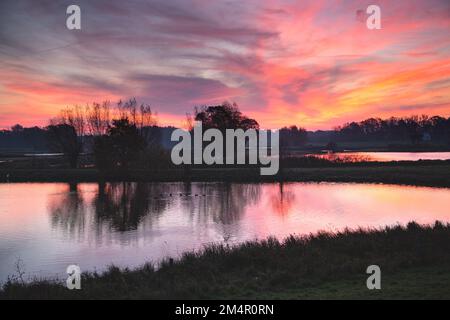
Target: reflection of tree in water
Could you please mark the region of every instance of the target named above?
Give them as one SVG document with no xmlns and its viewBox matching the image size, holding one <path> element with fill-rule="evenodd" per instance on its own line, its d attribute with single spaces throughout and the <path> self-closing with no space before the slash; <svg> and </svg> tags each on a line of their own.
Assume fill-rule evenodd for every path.
<svg viewBox="0 0 450 320">
<path fill-rule="evenodd" d="M 116 240 L 127 242 L 133 238 L 139 238 L 138 233 L 127 233 L 127 231 L 152 229 L 154 222 L 172 207 L 180 208 L 174 213 L 181 217 L 187 214 L 194 223 L 193 227 L 198 234 L 207 233 L 212 223 L 218 228 L 225 238 L 235 234 L 238 223 L 248 206 L 254 204 L 260 200 L 260 184 L 206 183 L 125 183 L 100 183 L 95 193 L 92 197 L 81 188 L 79 189 L 76 184 L 69 187 L 72 192 L 66 192 L 53 198 L 49 206 L 52 214 L 52 225 L 67 233 L 72 238 L 81 239 L 85 236 L 84 232 L 89 232 L 88 237 L 97 241 L 107 241 Z M 121 234 L 115 235 L 109 231 L 117 231 Z"/>
<path fill-rule="evenodd" d="M 98 193 L 93 204 L 99 224 L 103 222 L 107 221 L 115 231 L 128 231 L 137 229 L 143 218 L 149 215 L 156 217 L 166 210 L 170 203 L 165 197 L 168 191 L 163 184 L 143 183 L 133 183 L 126 182 L 120 183 L 100 184 Z"/>
<path fill-rule="evenodd" d="M 288 186 L 283 183 L 280 183 L 278 192 L 271 194 L 270 198 L 270 202 L 273 210 L 277 213 L 282 216 L 289 214 L 295 202 L 295 194 L 290 190 Z"/>
<path fill-rule="evenodd" d="M 259 184 L 237 184 L 225 183 L 219 185 L 217 189 L 217 196 L 213 197 L 213 201 L 211 202 L 210 213 L 213 217 L 215 222 L 219 222 L 223 224 L 230 224 L 235 222 L 241 218 L 247 207 L 247 206 L 252 205 L 258 202 L 260 198 L 260 190 L 261 188 Z"/>
<path fill-rule="evenodd" d="M 145 217 L 146 223 L 149 217 L 156 218 L 174 204 L 176 198 L 180 199 L 181 209 L 180 214 L 189 214 L 193 217 L 205 218 L 224 225 L 231 224 L 238 221 L 248 206 L 259 201 L 261 187 L 257 184 L 240 184 L 222 183 L 216 184 L 198 183 L 117 183 L 115 184 L 107 184 L 99 187 L 98 195 L 94 201 L 94 205 L 97 219 L 101 222 L 108 221 L 115 231 L 127 231 L 136 229 Z M 198 221 L 201 225 L 203 221 Z"/>
<path fill-rule="evenodd" d="M 196 233 L 208 232 L 209 225 L 213 222 L 215 227 L 219 230 L 225 240 L 231 238 L 238 230 L 239 226 L 238 222 L 245 212 L 248 206 L 257 203 L 260 198 L 261 186 L 257 184 L 214 183 L 194 183 L 184 187 L 187 194 L 192 196 L 181 202 L 182 207 L 184 212 L 188 212 L 191 218 L 199 228 Z"/>
<path fill-rule="evenodd" d="M 216 196 L 212 198 L 211 204 L 206 213 L 212 216 L 214 222 L 216 222 L 216 226 L 220 231 L 225 242 L 227 242 L 237 235 L 239 226 L 238 222 L 245 212 L 248 207 L 258 202 L 260 198 L 261 188 L 260 184 L 245 184 L 223 183 L 218 185 L 216 192 Z"/>
<path fill-rule="evenodd" d="M 84 201 L 81 194 L 78 190 L 78 186 L 75 182 L 68 185 L 68 190 L 62 193 L 55 195 L 53 195 L 49 204 L 49 208 L 51 213 L 51 222 L 54 227 L 58 227 L 64 234 L 72 237 L 76 235 L 83 235 L 85 229 L 86 209 Z"/>
<path fill-rule="evenodd" d="M 99 183 L 98 190 L 92 202 L 88 201 L 83 193 L 78 190 L 77 184 L 70 184 L 70 192 L 66 192 L 52 197 L 49 207 L 51 213 L 52 225 L 72 237 L 76 236 L 80 239 L 87 228 L 92 227 L 97 239 L 102 236 L 104 227 L 110 230 L 122 232 L 127 231 L 136 230 L 144 218 L 147 216 L 146 223 L 151 223 L 153 219 L 159 217 L 162 212 L 172 203 L 172 199 L 166 197 L 169 193 L 177 191 L 171 190 L 177 187 L 166 184 L 134 183 Z"/>
</svg>

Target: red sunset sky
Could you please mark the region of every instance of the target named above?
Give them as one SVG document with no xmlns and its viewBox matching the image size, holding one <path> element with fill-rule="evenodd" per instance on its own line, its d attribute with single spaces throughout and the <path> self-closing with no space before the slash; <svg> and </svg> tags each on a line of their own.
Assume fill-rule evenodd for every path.
<svg viewBox="0 0 450 320">
<path fill-rule="evenodd" d="M 237 102 L 244 113 L 258 120 L 264 128 L 273 128 L 293 124 L 312 129 L 328 129 L 348 121 L 358 121 L 372 116 L 383 117 L 419 114 L 450 116 L 450 0 L 366 1 L 291 1 L 285 0 L 253 1 L 160 0 L 152 1 L 91 1 L 1 0 L 0 7 L 0 128 L 7 128 L 16 123 L 43 126 L 64 107 L 108 99 L 112 101 L 133 97 L 152 106 L 158 113 L 159 124 L 179 126 L 194 106 L 220 103 L 226 100 Z M 366 9 L 371 3 L 381 6 L 382 30 L 369 30 L 357 12 Z M 66 7 L 74 3 L 81 7 L 82 30 L 66 29 Z"/>
</svg>

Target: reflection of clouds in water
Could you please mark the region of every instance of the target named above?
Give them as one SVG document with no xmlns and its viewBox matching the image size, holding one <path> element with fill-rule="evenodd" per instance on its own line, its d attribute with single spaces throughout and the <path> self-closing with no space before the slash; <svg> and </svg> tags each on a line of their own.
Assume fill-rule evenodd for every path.
<svg viewBox="0 0 450 320">
<path fill-rule="evenodd" d="M 271 205 L 273 211 L 282 216 L 287 216 L 294 207 L 296 198 L 295 193 L 290 190 L 289 184 L 280 183 L 278 190 L 271 192 L 269 196 Z"/>
</svg>

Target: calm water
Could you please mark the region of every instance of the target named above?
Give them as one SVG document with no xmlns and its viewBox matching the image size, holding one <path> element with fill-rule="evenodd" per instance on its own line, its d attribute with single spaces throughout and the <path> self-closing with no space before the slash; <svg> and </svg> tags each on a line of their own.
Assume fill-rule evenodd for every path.
<svg viewBox="0 0 450 320">
<path fill-rule="evenodd" d="M 324 154 L 315 156 L 332 160 L 336 158 L 346 158 L 353 159 L 356 161 L 360 160 L 367 161 L 379 161 L 383 162 L 392 161 L 407 161 L 430 160 L 450 160 L 450 152 L 338 152 L 336 153 Z"/>
<path fill-rule="evenodd" d="M 28 276 L 58 276 L 62 278 L 68 264 L 78 264 L 84 270 L 102 270 L 111 263 L 123 266 L 137 266 L 149 260 L 157 261 L 166 256 L 179 257 L 183 252 L 201 248 L 205 244 L 216 242 L 226 242 L 234 244 L 247 240 L 266 238 L 269 234 L 282 239 L 290 234 L 306 234 L 320 230 L 341 230 L 346 227 L 377 227 L 399 223 L 404 224 L 412 220 L 422 223 L 431 223 L 437 220 L 450 222 L 450 189 L 364 184 L 316 183 L 257 184 L 195 183 L 150 183 L 86 184 L 75 185 L 47 183 L 43 184 L 0 184 L 0 282 L 14 273 L 16 262 L 20 259 Z"/>
</svg>

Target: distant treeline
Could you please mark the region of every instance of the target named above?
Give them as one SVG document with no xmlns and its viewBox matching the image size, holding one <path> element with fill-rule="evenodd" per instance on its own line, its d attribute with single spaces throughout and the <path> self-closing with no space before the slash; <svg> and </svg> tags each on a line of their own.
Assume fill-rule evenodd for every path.
<svg viewBox="0 0 450 320">
<path fill-rule="evenodd" d="M 15 125 L 9 130 L 0 130 L 0 153 L 2 150 L 6 151 L 45 152 L 49 151 L 49 149 L 46 130 L 38 127 L 25 128 L 20 125 Z"/>
<path fill-rule="evenodd" d="M 167 151 L 174 143 L 169 140 L 174 127 L 157 127 L 156 116 L 147 104 L 139 105 L 134 98 L 111 107 L 107 101 L 82 108 L 76 107 L 62 111 L 59 117 L 52 119 L 49 126 L 42 128 L 37 127 L 25 128 L 20 125 L 15 125 L 9 130 L 0 130 L 0 152 L 59 152 L 67 155 L 72 154 L 74 163 L 80 153 L 97 153 L 97 160 L 103 159 L 108 162 L 117 155 L 122 153 L 136 156 L 136 152 L 128 149 L 142 138 L 140 150 L 155 151 L 157 145 Z M 280 128 L 281 148 L 301 148 L 312 144 L 325 146 L 343 142 L 360 142 L 369 143 L 374 142 L 399 143 L 404 145 L 430 143 L 438 145 L 450 145 L 450 118 L 423 115 L 399 118 L 393 117 L 388 119 L 372 118 L 359 122 L 352 122 L 328 131 L 308 131 L 297 125 Z M 216 128 L 220 130 L 241 128 L 245 130 L 250 128 L 259 129 L 258 121 L 247 117 L 240 112 L 237 105 L 226 102 L 220 105 L 196 108 L 193 117 L 187 116 L 187 127 L 192 128 L 193 121 L 202 121 L 205 128 Z M 115 162 L 124 162 L 125 160 L 114 159 Z"/>
<path fill-rule="evenodd" d="M 9 130 L 0 130 L 0 152 L 14 152 L 21 153 L 25 152 L 36 153 L 58 152 L 51 143 L 49 135 L 48 127 L 43 128 L 35 127 L 25 128 L 20 125 L 16 125 Z M 171 132 L 176 128 L 170 127 L 165 127 L 153 126 L 146 129 L 150 132 L 153 138 L 158 140 L 164 148 L 170 148 L 170 138 Z M 84 151 L 89 152 L 93 142 L 93 137 L 88 134 L 84 138 L 86 144 L 86 148 Z"/>
<path fill-rule="evenodd" d="M 446 143 L 450 143 L 450 118 L 446 118 L 438 116 L 431 117 L 423 115 L 421 116 L 415 116 L 400 118 L 392 117 L 388 119 L 372 118 L 359 122 L 352 122 L 336 128 L 334 132 L 334 138 L 338 141 L 408 141 L 412 143 L 427 142 Z"/>
</svg>

